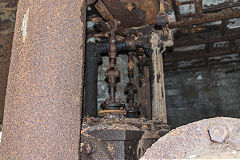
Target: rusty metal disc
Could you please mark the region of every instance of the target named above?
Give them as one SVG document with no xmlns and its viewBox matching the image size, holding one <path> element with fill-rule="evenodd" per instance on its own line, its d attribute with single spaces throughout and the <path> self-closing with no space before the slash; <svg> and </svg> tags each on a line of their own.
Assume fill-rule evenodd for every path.
<svg viewBox="0 0 240 160">
<path fill-rule="evenodd" d="M 234 158 L 240 158 L 240 119 L 229 118 L 221 117 L 206 119 L 183 126 L 173 130 L 164 136 L 159 139 L 151 148 L 147 150 L 145 154 L 140 160 L 157 159 L 191 159 L 195 158 L 206 159 L 216 159 L 223 158 L 227 159 Z"/>
<path fill-rule="evenodd" d="M 118 19 L 121 23 L 122 26 L 127 28 L 132 27 L 139 27 L 150 24 L 154 24 L 155 22 L 155 18 L 159 11 L 159 4 L 158 0 L 103 0 L 104 3 L 114 18 Z"/>
</svg>

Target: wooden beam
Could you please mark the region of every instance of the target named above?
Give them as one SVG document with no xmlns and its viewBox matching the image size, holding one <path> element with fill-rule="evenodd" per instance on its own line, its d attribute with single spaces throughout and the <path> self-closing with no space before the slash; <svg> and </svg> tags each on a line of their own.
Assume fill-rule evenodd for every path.
<svg viewBox="0 0 240 160">
<path fill-rule="evenodd" d="M 176 5 L 178 6 L 183 5 L 194 4 L 196 2 L 193 0 L 188 0 L 190 1 L 185 1 L 179 2 L 181 1 L 176 1 Z"/>
<path fill-rule="evenodd" d="M 216 49 L 212 51 L 208 52 L 204 51 L 206 50 L 202 50 L 179 52 L 175 52 L 167 54 L 164 58 L 164 62 L 172 62 L 183 61 L 195 59 L 205 58 L 218 56 L 234 54 L 235 53 L 240 53 L 240 48 L 233 50 L 228 49 L 228 50 L 227 50 L 223 48 L 219 49 Z"/>
<path fill-rule="evenodd" d="M 178 67 L 169 67 L 164 65 L 164 72 L 172 71 L 181 70 L 192 70 L 194 68 L 202 68 L 218 65 L 224 65 L 234 63 L 240 63 L 240 60 L 231 60 L 233 61 L 223 62 L 215 62 L 217 61 L 213 62 L 209 62 L 209 60 L 207 64 L 194 64 L 190 66 Z"/>
<path fill-rule="evenodd" d="M 240 29 L 234 29 L 230 30 L 224 30 L 225 34 L 223 37 L 220 32 L 217 31 L 217 32 L 214 31 L 212 32 L 201 34 L 200 33 L 198 37 L 205 37 L 205 39 L 203 38 L 198 38 L 190 39 L 190 38 L 185 36 L 181 36 L 181 39 L 179 39 L 175 40 L 174 46 L 175 48 L 188 46 L 204 44 L 208 43 L 212 43 L 224 41 L 229 41 L 237 39 L 240 39 Z M 213 36 L 208 36 L 211 35 Z M 209 38 L 210 37 L 212 38 Z"/>
<path fill-rule="evenodd" d="M 178 28 L 187 26 L 192 25 L 196 25 L 206 23 L 217 21 L 225 19 L 229 19 L 236 18 L 240 17 L 240 11 L 238 10 L 236 11 L 232 11 L 222 12 L 218 13 L 206 14 L 200 17 L 194 18 L 190 20 L 182 20 L 169 24 L 169 28 L 173 29 L 174 28 Z"/>
</svg>

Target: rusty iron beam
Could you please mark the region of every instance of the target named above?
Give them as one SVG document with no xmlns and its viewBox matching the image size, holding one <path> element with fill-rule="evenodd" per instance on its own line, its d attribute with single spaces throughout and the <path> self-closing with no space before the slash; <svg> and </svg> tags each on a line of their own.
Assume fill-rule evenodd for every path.
<svg viewBox="0 0 240 160">
<path fill-rule="evenodd" d="M 9 73 L 3 124 L 3 131 L 0 154 L 0 159 L 22 159 L 26 160 L 41 159 L 56 159 L 60 160 L 73 159 L 79 159 L 81 115 L 83 75 L 85 42 L 85 20 L 86 10 L 85 1 L 71 0 L 40 0 L 36 1 L 28 0 L 20 0 L 18 6 L 16 23 L 10 69 Z"/>
<path fill-rule="evenodd" d="M 191 25 L 198 25 L 200 24 L 213 22 L 225 19 L 229 19 L 236 18 L 240 17 L 240 11 L 238 10 L 234 11 L 226 11 L 218 13 L 206 14 L 201 17 L 194 18 L 190 20 L 182 20 L 169 24 L 169 28 L 174 29 L 172 28 L 176 28 L 185 27 Z"/>
<path fill-rule="evenodd" d="M 109 11 L 105 4 L 101 1 L 103 0 L 99 0 L 96 4 L 95 6 L 96 8 L 102 16 L 107 22 L 107 24 L 108 22 L 110 26 L 113 27 L 115 23 L 114 21 L 114 17 L 112 15 Z"/>
</svg>

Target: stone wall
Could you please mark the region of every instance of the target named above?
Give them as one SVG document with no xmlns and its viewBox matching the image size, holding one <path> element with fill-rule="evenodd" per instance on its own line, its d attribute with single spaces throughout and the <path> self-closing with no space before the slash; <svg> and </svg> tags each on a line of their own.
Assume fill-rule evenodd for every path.
<svg viewBox="0 0 240 160">
<path fill-rule="evenodd" d="M 14 28 L 16 14 L 17 6 L 17 0 L 1 0 L 0 3 L 0 123 L 2 123 L 5 98 L 7 83 L 7 79 L 9 68 L 12 43 Z"/>
<path fill-rule="evenodd" d="M 232 63 L 228 64 L 216 66 L 212 66 L 201 68 L 197 68 L 189 70 L 183 70 L 171 72 L 166 72 L 165 79 L 166 91 L 167 109 L 168 121 L 172 128 L 186 124 L 191 122 L 196 121 L 207 118 L 219 116 L 236 117 L 240 118 L 240 63 Z"/>
</svg>

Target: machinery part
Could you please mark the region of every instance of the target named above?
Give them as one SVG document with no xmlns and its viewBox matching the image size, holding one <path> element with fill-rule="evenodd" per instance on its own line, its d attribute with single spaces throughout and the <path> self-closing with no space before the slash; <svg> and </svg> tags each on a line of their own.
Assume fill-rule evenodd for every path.
<svg viewBox="0 0 240 160">
<path fill-rule="evenodd" d="M 170 132 L 166 135 L 160 138 L 145 154 L 140 160 L 155 159 L 186 159 L 193 158 L 206 159 L 211 158 L 218 159 L 240 158 L 240 119 L 229 118 L 221 117 L 206 119 L 183 126 L 180 127 Z"/>
<path fill-rule="evenodd" d="M 124 28 L 139 27 L 150 24 L 155 24 L 155 18 L 159 11 L 159 4 L 158 0 L 109 0 L 102 0 L 103 2 L 106 6 L 115 19 L 119 20 L 121 22 L 121 26 Z"/>
<path fill-rule="evenodd" d="M 169 22 L 169 20 L 168 16 L 166 12 L 165 6 L 165 2 L 164 0 L 160 0 L 160 9 L 158 15 L 156 17 L 156 25 L 163 27 L 166 27 Z"/>
<path fill-rule="evenodd" d="M 109 46 L 111 46 L 107 43 L 87 43 L 86 54 L 86 66 L 85 71 L 86 69 L 84 88 L 85 88 L 84 101 L 83 115 L 86 116 L 90 116 L 95 117 L 97 116 L 96 112 L 97 112 L 97 82 L 98 64 L 101 60 L 101 55 L 109 51 Z M 136 47 L 143 46 L 147 44 L 148 39 L 145 37 L 127 37 L 126 39 L 122 41 L 116 42 L 116 47 L 117 51 L 126 50 L 127 50 L 131 51 L 136 49 Z M 105 104 L 101 105 L 104 109 L 108 108 L 109 104 L 109 99 L 107 99 Z M 119 105 L 120 108 L 124 106 L 124 102 L 121 102 L 120 107 Z M 125 115 L 127 115 L 125 111 L 120 112 Z M 101 115 L 103 116 L 105 112 L 101 111 Z M 120 103 L 116 103 L 114 106 L 118 105 Z M 109 110 L 108 112 L 105 114 L 109 114 Z M 110 73 L 107 74 L 110 75 Z"/>
<path fill-rule="evenodd" d="M 111 154 L 107 148 L 102 144 L 101 140 L 98 139 L 92 136 L 88 135 L 89 136 L 81 136 L 81 145 L 80 149 L 81 157 L 82 160 L 97 160 L 95 159 L 104 160 L 113 160 L 113 158 Z M 97 155 L 97 158 L 94 157 Z"/>
<path fill-rule="evenodd" d="M 79 159 L 79 147 L 80 137 L 82 97 L 84 65 L 85 35 L 86 4 L 84 0 L 40 0 L 36 1 L 28 0 L 20 0 L 18 6 L 10 68 L 9 73 L 3 124 L 3 132 L 0 153 L 0 159 L 22 159 L 26 160 L 39 159 Z"/>
<path fill-rule="evenodd" d="M 102 17 L 104 17 L 104 18 L 107 22 L 109 25 L 108 27 L 110 31 L 111 28 L 109 27 L 114 27 L 115 23 L 115 21 L 116 21 L 112 15 L 109 11 L 108 9 L 102 1 L 103 0 L 98 0 L 98 1 L 95 6 L 97 10 L 101 13 Z"/>
<path fill-rule="evenodd" d="M 135 99 L 135 94 L 137 93 L 137 89 L 134 83 L 134 53 L 132 52 L 128 52 L 128 72 L 129 82 L 128 82 L 124 91 L 124 93 L 127 97 L 128 108 L 127 111 L 127 117 L 130 118 L 139 118 L 140 114 L 139 109 L 136 103 L 134 103 Z"/>
<path fill-rule="evenodd" d="M 149 59 L 145 53 L 144 49 L 139 47 L 136 53 L 136 57 L 138 61 L 137 63 L 138 71 L 138 104 L 140 112 L 141 113 L 143 117 L 145 117 L 149 120 L 153 119 L 152 118 L 152 111 L 151 98 L 151 94 L 150 75 L 150 67 L 149 69 L 150 64 Z"/>
<path fill-rule="evenodd" d="M 123 51 L 123 50 L 128 51 L 132 51 L 136 50 L 133 48 L 140 48 L 138 47 L 149 49 L 151 49 L 151 45 L 148 37 L 146 36 L 142 36 L 140 37 L 129 37 L 122 41 L 116 41 L 116 47 L 117 51 Z M 109 43 L 87 43 L 87 48 L 86 50 L 87 54 L 92 54 L 94 53 L 99 54 L 103 54 L 108 52 L 110 47 Z"/>
<path fill-rule="evenodd" d="M 102 114 L 107 113 L 107 115 L 111 113 L 115 113 L 113 115 L 119 114 L 120 112 L 120 116 L 122 115 L 121 113 L 125 112 L 124 110 L 125 106 L 124 103 L 120 102 L 117 102 L 115 98 L 116 86 L 117 80 L 120 76 L 120 72 L 116 66 L 117 49 L 116 46 L 116 36 L 115 34 L 118 28 L 119 22 L 120 21 L 115 20 L 115 26 L 112 28 L 111 33 L 110 41 L 109 56 L 109 67 L 108 69 L 105 73 L 105 75 L 108 81 L 109 90 L 109 94 L 110 98 L 107 98 L 101 105 L 102 110 L 100 113 Z M 119 112 L 115 112 L 115 110 L 122 110 Z M 109 112 L 108 110 L 113 110 Z M 106 113 L 105 111 L 106 109 Z"/>
<path fill-rule="evenodd" d="M 84 89 L 85 93 L 84 94 L 84 100 L 83 115 L 85 116 L 96 117 L 97 115 L 97 91 L 98 73 L 98 66 L 102 59 L 101 55 L 96 53 L 97 52 L 88 52 L 90 53 L 86 54 L 85 72 Z"/>
<path fill-rule="evenodd" d="M 229 132 L 227 126 L 220 124 L 217 126 L 215 125 L 210 127 L 209 130 L 208 130 L 211 141 L 213 141 L 219 143 L 223 143 L 229 135 Z"/>
<path fill-rule="evenodd" d="M 163 123 L 159 121 L 148 121 L 142 118 L 135 119 L 131 118 L 111 119 L 89 118 L 84 118 L 82 128 L 82 135 L 81 154 L 87 159 L 95 160 L 108 159 L 128 159 L 135 160 L 139 159 L 150 146 L 160 137 L 167 133 L 170 129 L 168 125 Z"/>
</svg>

